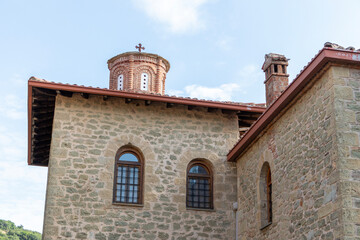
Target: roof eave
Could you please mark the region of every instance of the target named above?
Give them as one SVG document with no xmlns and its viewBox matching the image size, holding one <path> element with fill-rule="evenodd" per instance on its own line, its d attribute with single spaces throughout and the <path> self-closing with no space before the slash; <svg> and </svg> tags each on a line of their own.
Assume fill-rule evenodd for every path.
<svg viewBox="0 0 360 240">
<path fill-rule="evenodd" d="M 340 50 L 329 48 L 323 48 L 294 80 L 279 97 L 259 118 L 250 128 L 239 141 L 230 151 L 227 156 L 227 160 L 233 162 L 237 160 L 237 159 L 243 152 L 256 138 L 262 131 L 287 105 L 291 101 L 296 97 L 313 78 L 318 72 L 321 69 L 327 64 L 331 62 L 336 63 L 360 63 L 360 53 L 346 50 Z"/>
<path fill-rule="evenodd" d="M 32 152 L 32 125 L 31 127 L 32 121 L 32 86 L 28 85 L 28 97 L 27 101 L 28 101 L 27 105 L 28 109 L 28 165 L 32 165 L 32 160 L 31 156 Z"/>
<path fill-rule="evenodd" d="M 189 105 L 204 107 L 217 108 L 226 110 L 243 111 L 249 111 L 253 112 L 262 113 L 265 111 L 265 107 L 253 106 L 247 106 L 238 104 L 230 103 L 225 103 L 213 101 L 199 100 L 159 95 L 150 94 L 129 92 L 124 91 L 105 89 L 65 84 L 49 82 L 41 82 L 34 80 L 28 80 L 28 85 L 33 87 L 37 87 L 55 90 L 66 91 L 80 93 L 86 93 L 90 94 L 107 96 L 111 97 L 130 98 L 134 99 L 145 100 L 178 104 Z"/>
<path fill-rule="evenodd" d="M 175 97 L 158 95 L 139 93 L 121 91 L 89 87 L 65 84 L 49 82 L 31 77 L 28 82 L 28 161 L 28 165 L 32 165 L 43 166 L 33 162 L 33 148 L 32 144 L 33 136 L 32 129 L 33 115 L 32 110 L 33 96 L 33 92 L 34 88 L 42 88 L 57 91 L 67 91 L 77 93 L 83 93 L 113 97 L 126 98 L 161 102 L 178 104 L 202 107 L 215 108 L 226 110 L 235 111 L 244 111 L 258 113 L 262 113 L 265 111 L 265 107 L 253 106 L 249 106 L 232 103 L 215 102 L 202 100 L 190 99 Z"/>
</svg>

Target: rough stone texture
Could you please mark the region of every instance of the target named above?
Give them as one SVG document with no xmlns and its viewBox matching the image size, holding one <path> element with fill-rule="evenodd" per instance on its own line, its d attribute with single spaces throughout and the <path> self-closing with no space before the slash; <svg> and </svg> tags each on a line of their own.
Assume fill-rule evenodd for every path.
<svg viewBox="0 0 360 240">
<path fill-rule="evenodd" d="M 288 79 L 289 75 L 287 73 L 288 59 L 283 55 L 271 53 L 265 55 L 265 61 L 263 65 L 262 69 L 265 73 L 265 79 L 266 101 L 266 105 L 269 106 L 275 101 L 288 86 Z"/>
<path fill-rule="evenodd" d="M 333 67 L 335 98 L 335 112 L 338 146 L 337 144 L 339 158 L 337 164 L 340 170 L 339 174 L 340 180 L 339 187 L 342 203 L 342 210 L 341 215 L 343 222 L 343 239 L 350 240 L 360 239 L 360 153 L 359 137 L 360 129 L 360 70 L 342 67 Z"/>
<path fill-rule="evenodd" d="M 360 201 L 360 149 L 359 145 L 360 117 L 360 71 L 346 67 L 331 66 L 300 96 L 289 105 L 258 138 L 237 161 L 238 187 L 238 239 L 360 239 Z M 261 167 L 266 160 L 270 164 L 272 176 L 273 223 L 266 228 L 260 231 L 259 179 Z"/>
<path fill-rule="evenodd" d="M 110 98 L 106 101 L 99 97 L 91 95 L 88 100 L 74 93 L 72 98 L 57 96 L 56 103 L 49 165 L 43 239 L 154 239 L 235 239 L 235 216 L 232 206 L 236 199 L 236 164 L 226 162 L 226 153 L 236 142 L 238 138 L 237 118 L 235 114 L 209 113 L 206 109 L 196 108 L 190 111 L 186 106 L 176 106 L 167 109 L 165 103 L 153 103 L 146 107 L 143 101 L 136 101 L 126 104 L 124 99 Z M 144 203 L 142 207 L 116 205 L 112 204 L 115 154 L 120 147 L 129 143 L 141 149 L 145 159 L 144 186 Z M 211 162 L 214 175 L 214 211 L 199 211 L 186 209 L 185 197 L 186 191 L 186 168 L 189 162 L 196 158 L 204 158 Z"/>
</svg>

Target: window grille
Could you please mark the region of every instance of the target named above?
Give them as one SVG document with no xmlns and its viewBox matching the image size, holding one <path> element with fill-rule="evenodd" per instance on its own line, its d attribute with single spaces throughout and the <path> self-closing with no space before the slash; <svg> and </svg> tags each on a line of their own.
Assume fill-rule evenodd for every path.
<svg viewBox="0 0 360 240">
<path fill-rule="evenodd" d="M 148 90 L 148 74 L 146 73 L 142 73 L 141 76 L 141 88 L 139 89 L 144 90 Z"/>
<path fill-rule="evenodd" d="M 188 168 L 187 177 L 187 189 L 186 204 L 188 208 L 213 209 L 212 196 L 212 175 L 209 168 L 203 163 L 195 161 L 190 164 Z"/>
<path fill-rule="evenodd" d="M 114 202 L 119 203 L 140 204 L 142 201 L 142 175 L 143 161 L 140 154 L 131 150 L 120 151 L 116 157 L 116 162 L 114 192 Z"/>
</svg>

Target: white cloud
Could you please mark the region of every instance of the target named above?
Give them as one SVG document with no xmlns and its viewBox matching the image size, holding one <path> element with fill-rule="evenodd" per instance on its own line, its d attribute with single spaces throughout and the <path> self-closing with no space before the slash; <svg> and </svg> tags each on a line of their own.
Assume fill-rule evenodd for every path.
<svg viewBox="0 0 360 240">
<path fill-rule="evenodd" d="M 0 154 L 1 152 L 0 163 L 0 218 L 13 221 L 17 225 L 22 225 L 26 228 L 31 230 L 42 231 L 45 200 L 45 193 L 47 174 L 47 168 L 37 167 L 31 167 L 27 165 L 27 153 L 26 114 L 27 88 L 26 79 L 18 75 L 14 75 L 0 82 Z"/>
<path fill-rule="evenodd" d="M 205 24 L 201 18 L 200 20 L 200 7 L 204 4 L 210 0 L 133 0 L 136 6 L 145 12 L 148 16 L 156 21 L 161 23 L 165 25 L 171 32 L 178 33 L 184 33 L 184 32 L 197 30 L 205 27 Z"/>
<path fill-rule="evenodd" d="M 230 83 L 228 84 L 223 84 L 218 87 L 214 87 L 214 88 L 197 85 L 190 85 L 185 87 L 185 91 L 189 96 L 193 98 L 206 99 L 210 99 L 224 101 L 229 101 L 231 100 L 233 95 L 236 91 L 240 91 L 240 85 L 236 83 Z"/>
<path fill-rule="evenodd" d="M 184 91 L 178 90 L 170 90 L 165 93 L 171 96 L 178 96 L 183 95 Z"/>
<path fill-rule="evenodd" d="M 1 154 L 0 163 L 0 219 L 10 220 L 14 222 L 18 225 L 22 224 L 25 228 L 42 232 L 43 215 L 45 200 L 45 191 L 47 175 L 47 168 L 37 167 L 31 167 L 27 165 L 26 137 L 26 133 L 18 133 L 2 126 L 0 126 L 0 150 Z"/>
<path fill-rule="evenodd" d="M 189 85 L 184 87 L 184 90 L 169 90 L 168 93 L 170 95 L 184 95 L 193 98 L 212 100 L 225 101 L 240 101 L 247 102 L 251 102 L 257 99 L 263 99 L 264 91 L 258 88 L 263 87 L 263 74 L 259 67 L 254 65 L 247 65 L 242 68 L 236 73 L 233 81 L 229 83 L 221 84 L 220 86 L 210 87 L 195 84 Z"/>
<path fill-rule="evenodd" d="M 227 51 L 231 50 L 234 44 L 234 38 L 229 36 L 222 36 L 216 43 L 217 46 L 222 49 Z"/>
<path fill-rule="evenodd" d="M 22 95 L 27 92 L 25 91 L 26 87 L 26 80 L 19 75 L 15 74 L 15 75 L 11 77 L 5 81 L 0 82 L 0 90 L 1 88 L 0 97 L 0 114 L 3 118 L 13 120 L 18 120 L 26 118 L 26 96 Z"/>
<path fill-rule="evenodd" d="M 26 110 L 25 112 L 26 101 L 23 101 L 25 100 L 20 98 L 16 95 L 12 94 L 8 94 L 0 98 L 0 115 L 7 118 L 14 120 L 23 119 L 26 117 Z"/>
</svg>

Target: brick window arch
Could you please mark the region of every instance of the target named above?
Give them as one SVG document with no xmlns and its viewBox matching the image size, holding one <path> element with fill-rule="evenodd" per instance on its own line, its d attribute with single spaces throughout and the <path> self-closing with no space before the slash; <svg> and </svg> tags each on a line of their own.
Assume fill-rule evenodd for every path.
<svg viewBox="0 0 360 240">
<path fill-rule="evenodd" d="M 124 146 L 119 149 L 116 155 L 115 160 L 114 188 L 113 201 L 115 203 L 137 204 L 141 204 L 143 199 L 143 173 L 144 159 L 142 154 L 137 148 L 130 146 Z"/>
<path fill-rule="evenodd" d="M 261 228 L 264 228 L 271 224 L 273 219 L 272 206 L 272 183 L 270 166 L 268 162 L 265 162 L 262 167 L 260 174 L 260 202 L 260 206 L 261 224 Z"/>
<path fill-rule="evenodd" d="M 134 89 L 137 89 L 145 91 L 149 91 L 151 92 L 155 90 L 155 85 L 154 81 L 156 77 L 155 71 L 149 66 L 143 65 L 142 66 L 138 66 L 138 67 L 134 69 Z M 143 84 L 146 83 L 145 85 Z M 145 74 L 145 78 L 144 76 Z"/>
<path fill-rule="evenodd" d="M 208 164 L 204 161 L 200 160 L 194 160 L 189 163 L 187 170 L 186 200 L 186 204 L 187 208 L 212 209 L 213 209 L 213 175 L 211 169 Z"/>
</svg>

